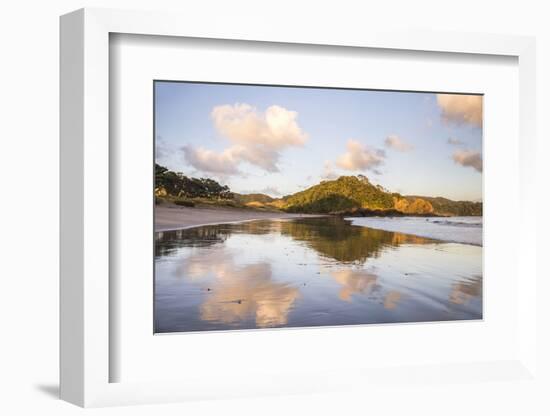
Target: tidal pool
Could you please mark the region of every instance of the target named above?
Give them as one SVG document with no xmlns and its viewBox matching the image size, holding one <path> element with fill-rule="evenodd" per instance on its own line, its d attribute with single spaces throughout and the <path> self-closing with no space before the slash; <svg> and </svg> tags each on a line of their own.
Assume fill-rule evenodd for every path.
<svg viewBox="0 0 550 416">
<path fill-rule="evenodd" d="M 155 252 L 155 278 L 154 317 L 156 333 L 290 327 L 460 320 L 482 319 L 482 248 L 478 246 L 446 242 L 411 235 L 357 226 L 341 218 L 324 217 L 287 220 L 262 220 L 232 224 L 211 225 L 182 230 L 156 233 Z"/>
</svg>

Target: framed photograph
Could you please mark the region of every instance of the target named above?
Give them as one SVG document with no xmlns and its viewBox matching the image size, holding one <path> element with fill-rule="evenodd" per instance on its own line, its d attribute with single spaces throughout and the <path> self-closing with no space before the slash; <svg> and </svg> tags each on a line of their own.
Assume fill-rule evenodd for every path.
<svg viewBox="0 0 550 416">
<path fill-rule="evenodd" d="M 262 25 L 236 35 L 228 24 L 205 29 L 189 16 L 87 9 L 61 17 L 61 398 L 84 407 L 272 394 L 322 392 L 394 383 L 513 381 L 534 380 L 536 337 L 536 267 L 526 241 L 534 240 L 534 217 L 526 215 L 534 170 L 534 42 L 531 38 L 474 34 L 366 32 L 359 37 L 342 34 L 326 38 L 324 31 L 307 33 Z"/>
</svg>

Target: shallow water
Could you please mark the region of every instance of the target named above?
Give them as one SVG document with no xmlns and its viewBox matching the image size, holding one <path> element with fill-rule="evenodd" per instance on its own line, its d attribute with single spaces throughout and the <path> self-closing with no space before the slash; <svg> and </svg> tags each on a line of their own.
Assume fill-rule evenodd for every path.
<svg viewBox="0 0 550 416">
<path fill-rule="evenodd" d="M 422 217 L 354 217 L 346 218 L 356 225 L 396 232 L 407 233 L 440 240 L 448 242 L 453 242 L 478 245 L 482 246 L 482 238 L 483 222 L 482 217 L 430 217 L 426 218 Z"/>
<path fill-rule="evenodd" d="M 263 220 L 234 224 L 213 225 L 184 230 L 156 233 L 155 274 L 155 332 L 170 332 L 360 324 L 480 319 L 482 315 L 482 248 L 473 245 L 446 243 L 421 237 L 351 225 L 349 221 L 337 218 L 310 218 L 291 220 Z"/>
</svg>

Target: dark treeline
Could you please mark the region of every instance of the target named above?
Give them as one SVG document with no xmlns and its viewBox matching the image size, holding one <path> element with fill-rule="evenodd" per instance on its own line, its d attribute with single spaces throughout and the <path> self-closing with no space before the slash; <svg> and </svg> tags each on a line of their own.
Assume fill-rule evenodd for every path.
<svg viewBox="0 0 550 416">
<path fill-rule="evenodd" d="M 199 198 L 224 199 L 232 199 L 233 195 L 228 186 L 219 184 L 217 181 L 207 178 L 196 178 L 188 177 L 178 172 L 174 172 L 160 165 L 155 164 L 155 193 L 159 196 L 165 196 L 167 195 L 176 197 Z"/>
</svg>

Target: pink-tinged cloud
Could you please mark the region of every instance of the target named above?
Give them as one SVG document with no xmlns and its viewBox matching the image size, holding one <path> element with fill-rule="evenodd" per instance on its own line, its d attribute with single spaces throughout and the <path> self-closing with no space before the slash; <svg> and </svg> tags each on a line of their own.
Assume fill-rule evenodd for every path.
<svg viewBox="0 0 550 416">
<path fill-rule="evenodd" d="M 291 146 L 301 146 L 307 141 L 307 135 L 300 127 L 297 122 L 298 113 L 276 105 L 269 106 L 263 114 L 248 104 L 236 104 L 234 105 L 225 105 L 214 107 L 211 114 L 215 126 L 222 136 L 228 139 L 233 143 L 243 145 L 260 145 L 276 150 Z"/>
<path fill-rule="evenodd" d="M 384 163 L 385 151 L 378 149 L 373 149 L 367 146 L 362 145 L 359 141 L 353 139 L 349 139 L 346 146 L 347 151 L 337 159 L 336 164 L 340 168 L 351 171 L 360 171 L 371 170 L 376 171 L 377 167 Z"/>
<path fill-rule="evenodd" d="M 456 163 L 466 167 L 471 167 L 478 171 L 478 172 L 482 172 L 483 168 L 482 163 L 482 156 L 480 152 L 471 150 L 456 150 L 453 155 L 453 159 Z"/>
<path fill-rule="evenodd" d="M 403 139 L 396 135 L 391 135 L 385 138 L 385 146 L 390 148 L 401 152 L 405 152 L 409 151 L 413 149 L 413 146 L 405 141 Z"/>
<path fill-rule="evenodd" d="M 482 122 L 482 96 L 480 95 L 443 94 L 437 94 L 437 102 L 442 112 L 441 115 L 442 119 L 447 122 L 452 122 L 460 124 L 467 123 L 481 128 Z"/>
<path fill-rule="evenodd" d="M 235 158 L 232 149 L 227 149 L 220 153 L 202 148 L 195 148 L 191 146 L 184 146 L 182 148 L 186 162 L 196 169 L 203 172 L 208 173 L 227 175 L 239 174 L 238 168 L 239 160 Z"/>
<path fill-rule="evenodd" d="M 300 127 L 297 122 L 298 113 L 276 105 L 270 106 L 263 114 L 248 104 L 220 105 L 213 108 L 211 115 L 214 125 L 220 134 L 232 144 L 220 153 L 200 148 L 192 148 L 188 146 L 183 148 L 186 161 L 199 171 L 231 175 L 240 173 L 238 167 L 241 163 L 246 162 L 268 172 L 279 172 L 278 163 L 282 151 L 286 148 L 303 146 L 307 139 L 307 135 Z"/>
</svg>

